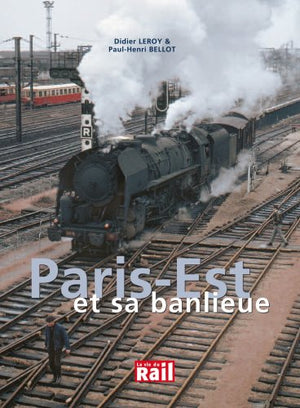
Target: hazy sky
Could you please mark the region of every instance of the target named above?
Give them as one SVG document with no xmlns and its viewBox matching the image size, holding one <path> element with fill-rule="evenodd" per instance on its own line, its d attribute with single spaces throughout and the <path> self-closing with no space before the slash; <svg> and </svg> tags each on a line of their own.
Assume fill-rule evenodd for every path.
<svg viewBox="0 0 300 408">
<path fill-rule="evenodd" d="M 92 43 L 91 41 L 96 39 L 95 33 L 97 22 L 101 18 L 100 8 L 105 7 L 109 0 L 55 0 L 52 12 L 52 32 L 58 33 L 63 36 L 67 36 L 71 38 L 57 38 L 64 49 L 73 48 L 80 44 Z M 15 36 L 20 36 L 27 40 L 30 34 L 36 35 L 35 44 L 36 48 L 46 48 L 46 11 L 42 0 L 0 0 L 1 7 L 3 12 L 2 16 L 0 30 L 0 49 L 8 49 L 12 48 L 12 42 L 4 43 L 2 42 Z M 22 49 L 28 49 L 28 44 L 22 40 Z"/>
<path fill-rule="evenodd" d="M 106 11 L 111 11 L 115 5 L 121 4 L 113 0 L 55 0 L 54 7 L 52 11 L 53 20 L 52 31 L 64 36 L 68 36 L 71 38 L 58 38 L 61 44 L 63 49 L 73 48 L 80 44 L 92 44 L 92 41 L 96 39 L 96 27 L 98 22 Z M 46 43 L 46 12 L 42 0 L 0 0 L 2 14 L 0 30 L 0 49 L 9 49 L 13 48 L 13 43 L 4 41 L 15 36 L 21 36 L 27 40 L 31 33 L 38 37 L 35 41 L 35 48 L 44 48 Z M 274 8 L 272 16 L 273 26 L 261 36 L 262 45 L 272 47 L 278 47 L 282 44 L 287 42 L 293 39 L 295 46 L 300 47 L 300 26 L 296 24 L 300 17 L 300 0 L 261 0 L 272 3 L 277 4 L 278 8 Z M 22 40 L 22 49 L 27 49 L 29 44 Z M 248 6 L 251 0 L 244 0 Z M 224 7 L 226 7 L 226 1 L 224 1 Z M 125 3 L 131 0 L 124 0 Z"/>
</svg>

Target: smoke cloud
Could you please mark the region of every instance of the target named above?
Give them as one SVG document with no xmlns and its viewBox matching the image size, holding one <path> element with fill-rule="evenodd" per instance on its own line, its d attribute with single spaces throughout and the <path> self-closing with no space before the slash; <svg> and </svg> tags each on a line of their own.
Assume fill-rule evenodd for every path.
<svg viewBox="0 0 300 408">
<path fill-rule="evenodd" d="M 178 210 L 176 217 L 177 220 L 182 222 L 189 221 L 193 218 L 192 217 L 188 208 L 186 207 L 180 207 Z"/>
<path fill-rule="evenodd" d="M 210 198 L 214 197 L 218 197 L 224 194 L 229 193 L 238 188 L 238 183 L 239 179 L 245 172 L 248 166 L 251 161 L 251 154 L 243 150 L 238 156 L 236 166 L 229 168 L 221 168 L 218 177 L 212 181 L 211 186 L 211 191 L 206 190 L 202 190 L 200 197 L 200 202 L 207 202 Z"/>
<path fill-rule="evenodd" d="M 177 121 L 189 127 L 198 119 L 217 116 L 231 109 L 238 100 L 242 99 L 244 106 L 250 109 L 259 98 L 275 93 L 280 84 L 279 78 L 262 68 L 258 54 L 258 37 L 273 24 L 271 20 L 274 3 L 261 0 L 246 2 L 238 0 L 228 0 L 225 5 L 223 0 L 143 0 L 111 0 L 100 14 L 97 29 L 98 41 L 90 52 L 84 56 L 79 68 L 80 74 L 95 103 L 95 112 L 101 135 L 123 132 L 122 120 L 126 120 L 136 106 L 148 108 L 158 93 L 160 81 L 179 79 L 182 86 L 190 94 L 170 105 L 164 128 L 171 128 Z M 130 39 L 155 38 L 170 39 L 170 45 L 176 47 L 175 53 L 116 53 L 108 52 L 108 47 L 114 45 L 114 38 Z"/>
<path fill-rule="evenodd" d="M 300 31 L 299 27 L 300 5 L 299 0 L 273 0 L 273 7 L 271 7 L 271 25 L 265 30 L 259 33 L 258 40 L 261 45 L 265 47 L 269 47 L 271 46 L 277 48 L 287 45 L 292 45 L 295 47 L 300 47 Z"/>
</svg>

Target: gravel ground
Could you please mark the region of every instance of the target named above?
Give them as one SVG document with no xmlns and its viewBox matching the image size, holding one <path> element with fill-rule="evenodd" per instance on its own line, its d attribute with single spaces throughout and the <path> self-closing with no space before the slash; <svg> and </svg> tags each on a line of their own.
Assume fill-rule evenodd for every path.
<svg viewBox="0 0 300 408">
<path fill-rule="evenodd" d="M 205 399 L 201 404 L 201 408 L 221 407 L 226 408 L 243 408 L 254 407 L 254 405 L 247 401 L 252 387 L 261 375 L 261 370 L 271 351 L 277 338 L 285 323 L 293 303 L 299 293 L 300 283 L 300 265 L 299 252 L 295 255 L 285 254 L 286 263 L 280 265 L 276 262 L 253 296 L 253 300 L 262 297 L 268 298 L 270 305 L 269 313 L 263 314 L 254 312 L 246 314 L 237 320 L 224 338 L 220 342 L 216 349 L 220 356 L 223 352 L 226 363 L 221 371 L 216 374 L 217 378 L 215 384 L 216 388 L 213 392 L 208 390 L 204 393 Z M 300 250 L 300 235 L 298 234 L 297 244 Z"/>
</svg>

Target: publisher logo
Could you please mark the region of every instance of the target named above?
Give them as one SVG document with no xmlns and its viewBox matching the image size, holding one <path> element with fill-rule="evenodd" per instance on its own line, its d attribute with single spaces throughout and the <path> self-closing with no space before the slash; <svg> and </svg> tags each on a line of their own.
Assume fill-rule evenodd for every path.
<svg viewBox="0 0 300 408">
<path fill-rule="evenodd" d="M 175 382 L 175 361 L 165 361 L 159 360 L 160 361 L 147 360 L 149 361 L 143 360 L 145 361 L 135 361 L 135 382 Z"/>
</svg>

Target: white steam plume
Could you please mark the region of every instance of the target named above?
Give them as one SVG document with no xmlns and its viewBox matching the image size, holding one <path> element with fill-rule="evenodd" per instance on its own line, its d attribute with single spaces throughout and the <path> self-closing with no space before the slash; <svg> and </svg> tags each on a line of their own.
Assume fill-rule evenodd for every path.
<svg viewBox="0 0 300 408">
<path fill-rule="evenodd" d="M 224 194 L 229 193 L 236 189 L 238 187 L 238 183 L 239 177 L 243 175 L 248 166 L 251 161 L 251 153 L 243 151 L 238 155 L 237 162 L 236 166 L 229 168 L 221 168 L 218 177 L 212 181 L 211 186 L 211 191 L 204 190 L 201 192 L 200 199 L 201 202 L 205 202 L 214 197 L 218 197 Z"/>
<path fill-rule="evenodd" d="M 261 45 L 265 47 L 273 47 L 278 48 L 282 46 L 291 45 L 300 48 L 300 30 L 299 26 L 300 10 L 300 4 L 299 0 L 273 0 L 274 5 L 271 9 L 271 24 L 268 29 L 259 34 L 258 39 Z"/>
<path fill-rule="evenodd" d="M 126 119 L 136 106 L 149 107 L 158 90 L 160 81 L 178 78 L 184 89 L 188 90 L 190 94 L 170 106 L 165 127 L 170 128 L 180 119 L 188 127 L 196 120 L 208 115 L 215 116 L 222 114 L 234 106 L 236 100 L 242 98 L 246 106 L 253 106 L 258 98 L 274 93 L 279 85 L 279 80 L 274 74 L 264 71 L 259 61 L 257 37 L 271 25 L 271 4 L 262 0 L 243 2 L 239 0 L 213 0 L 209 2 L 205 0 L 111 0 L 102 13 L 100 8 L 100 20 L 97 27 L 98 41 L 90 53 L 86 54 L 79 68 L 80 74 L 95 103 L 95 111 L 101 134 L 119 132 L 123 129 L 120 118 Z M 108 53 L 108 47 L 113 44 L 115 38 L 156 38 L 169 39 L 172 46 L 176 46 L 176 53 Z"/>
</svg>

